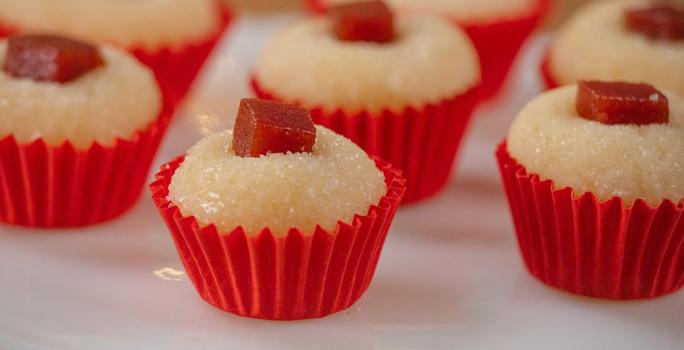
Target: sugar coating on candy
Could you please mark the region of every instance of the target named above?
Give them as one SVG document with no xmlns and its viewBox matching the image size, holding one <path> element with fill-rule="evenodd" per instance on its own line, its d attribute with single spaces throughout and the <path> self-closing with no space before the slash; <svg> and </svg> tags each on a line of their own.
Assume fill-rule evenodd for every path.
<svg viewBox="0 0 684 350">
<path fill-rule="evenodd" d="M 461 23 L 478 23 L 499 21 L 503 19 L 514 19 L 522 17 L 532 13 L 538 5 L 538 0 L 430 0 L 387 0 L 387 3 L 393 8 L 401 11 L 412 12 L 421 12 L 434 13 L 448 16 L 455 19 Z M 351 3 L 359 0 L 321 0 L 326 4 L 332 6 Z"/>
<path fill-rule="evenodd" d="M 340 108 L 352 113 L 362 110 L 377 112 L 385 108 L 399 110 L 409 107 L 420 107 L 462 94 L 480 83 L 479 59 L 472 44 L 465 34 L 447 19 L 440 16 L 416 15 L 397 16 L 395 24 L 398 36 L 391 44 L 358 43 L 354 45 L 342 43 L 330 33 L 330 20 L 324 17 L 306 19 L 283 31 L 267 45 L 257 61 L 255 76 L 261 86 L 286 101 L 296 101 L 307 107 L 323 107 L 327 112 Z"/>
<path fill-rule="evenodd" d="M 3 67 L 4 71 L 17 78 L 28 78 L 37 81 L 65 83 L 74 80 L 87 73 L 105 64 L 97 48 L 91 44 L 62 37 L 49 35 L 17 35 L 9 38 L 5 62 Z"/>
<path fill-rule="evenodd" d="M 579 115 L 586 119 L 593 120 L 605 124 L 632 124 L 639 125 L 668 123 L 669 117 L 668 99 L 659 91 L 652 86 L 647 84 L 618 82 L 582 81 L 578 84 L 578 91 L 576 99 L 576 105 Z"/>
<path fill-rule="evenodd" d="M 658 5 L 653 7 L 629 9 L 625 13 L 625 18 L 628 28 L 633 31 L 638 32 L 655 39 L 684 40 L 684 10 L 670 5 Z"/>
<path fill-rule="evenodd" d="M 0 139 L 12 134 L 19 143 L 28 143 L 42 137 L 50 146 L 58 146 L 68 140 L 78 149 L 86 149 L 95 141 L 103 145 L 112 145 L 117 137 L 128 139 L 137 131 L 143 130 L 158 116 L 161 109 L 161 97 L 153 73 L 128 54 L 116 48 L 105 46 L 100 48 L 100 52 L 107 64 L 66 84 L 60 84 L 39 82 L 29 79 L 17 79 L 0 69 Z M 7 49 L 7 41 L 0 41 L 0 66 L 4 66 Z"/>
<path fill-rule="evenodd" d="M 577 85 L 570 85 L 546 93 L 531 101 L 520 113 L 509 131 L 507 145 L 509 153 L 531 173 L 540 175 L 542 180 L 553 179 L 556 188 L 572 187 L 577 197 L 586 192 L 593 192 L 602 201 L 618 195 L 630 206 L 636 198 L 642 198 L 653 205 L 659 205 L 664 198 L 677 202 L 684 197 L 684 107 L 684 100 L 677 95 L 663 91 L 670 103 L 670 120 L 668 124 L 630 125 L 607 125 L 584 119 L 578 114 L 575 103 Z"/>
<path fill-rule="evenodd" d="M 581 8 L 556 34 L 551 46 L 549 66 L 553 79 L 562 85 L 589 79 L 593 80 L 639 82 L 649 84 L 684 96 L 684 41 L 654 40 L 628 29 L 625 24 L 624 12 L 630 9 L 650 6 L 651 2 L 646 0 L 600 1 L 592 2 Z"/>
<path fill-rule="evenodd" d="M 351 141 L 325 128 L 317 126 L 317 139 L 312 153 L 276 153 L 256 158 L 236 156 L 232 148 L 232 132 L 226 131 L 207 136 L 192 148 L 174 175 L 169 188 L 169 199 L 179 207 L 184 216 L 194 215 L 201 225 L 215 224 L 220 232 L 227 233 L 241 225 L 249 235 L 257 235 L 267 226 L 275 235 L 285 235 L 291 227 L 295 227 L 306 233 L 312 233 L 318 223 L 326 230 L 334 230 L 338 221 L 350 224 L 355 214 L 366 215 L 370 206 L 377 204 L 387 190 L 382 173 L 363 151 Z"/>
<path fill-rule="evenodd" d="M 356 2 L 334 6 L 328 9 L 328 14 L 332 20 L 334 32 L 338 39 L 345 41 L 361 41 L 381 43 L 388 43 L 394 40 L 395 35 L 393 14 L 384 1 L 378 0 L 370 0 Z"/>
<path fill-rule="evenodd" d="M 161 47 L 179 47 L 205 39 L 218 30 L 219 18 L 216 0 L 156 0 L 134 1 L 108 0 L 1 0 L 0 4 L 0 21 L 4 24 L 31 32 L 52 33 L 97 42 L 110 42 L 127 47 L 142 47 L 149 50 L 155 50 Z"/>
<path fill-rule="evenodd" d="M 316 131 L 309 111 L 299 106 L 277 102 L 257 99 L 242 99 L 235 124 L 233 142 L 233 148 L 238 156 L 247 157 L 257 157 L 271 153 L 284 153 L 311 152 L 316 138 Z"/>
</svg>

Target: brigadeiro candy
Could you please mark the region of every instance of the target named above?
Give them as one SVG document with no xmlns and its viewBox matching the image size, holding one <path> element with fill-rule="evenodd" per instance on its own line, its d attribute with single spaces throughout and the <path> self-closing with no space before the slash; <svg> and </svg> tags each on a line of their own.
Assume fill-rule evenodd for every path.
<svg viewBox="0 0 684 350">
<path fill-rule="evenodd" d="M 321 317 L 345 309 L 357 301 L 370 284 L 388 229 L 405 190 L 405 181 L 398 171 L 382 160 L 370 158 L 351 141 L 321 126 L 314 126 L 308 111 L 293 105 L 245 98 L 241 103 L 234 130 L 209 135 L 191 148 L 187 154 L 163 166 L 151 187 L 153 198 L 173 237 L 181 259 L 200 296 L 209 303 L 223 310 L 242 316 L 278 320 L 291 320 Z"/>
<path fill-rule="evenodd" d="M 115 218 L 133 205 L 142 190 L 150 165 L 168 123 L 169 115 L 152 72 L 124 51 L 108 46 L 100 46 L 63 37 L 44 35 L 19 35 L 0 41 L 0 115 L 0 222 L 35 227 L 68 227 L 90 225 Z"/>
<path fill-rule="evenodd" d="M 411 13 L 427 13 L 446 16 L 465 31 L 477 50 L 482 70 L 482 79 L 481 96 L 487 98 L 495 96 L 500 91 L 519 52 L 526 40 L 540 23 L 550 7 L 550 0 L 461 0 L 387 0 L 390 6 L 402 12 Z M 339 5 L 354 3 L 356 0 L 307 0 L 313 10 L 320 13 L 324 13 Z"/>
<path fill-rule="evenodd" d="M 684 97 L 684 25 L 684 4 L 640 0 L 620 1 L 612 0 L 593 2 L 583 7 L 563 26 L 553 40 L 547 55 L 542 64 L 541 71 L 547 87 L 551 88 L 588 79 L 611 80 L 647 83 L 668 90 Z"/>
<path fill-rule="evenodd" d="M 192 6 L 188 6 L 189 0 L 127 1 L 93 0 L 2 0 L 0 4 L 0 36 L 6 36 L 14 33 L 29 32 L 54 33 L 93 42 L 103 42 L 120 46 L 128 51 L 152 69 L 158 79 L 162 93 L 168 105 L 174 106 L 181 102 L 204 63 L 228 26 L 231 17 L 228 8 L 217 0 L 191 0 Z"/>
<path fill-rule="evenodd" d="M 314 122 L 327 127 L 349 138 L 370 154 L 385 159 L 402 170 L 408 181 L 405 202 L 417 202 L 438 193 L 446 184 L 473 109 L 478 101 L 480 78 L 477 54 L 472 44 L 465 34 L 445 18 L 432 15 L 397 15 L 381 1 L 365 1 L 329 9 L 329 15 L 307 18 L 280 33 L 263 51 L 254 69 L 253 86 L 258 97 L 295 103 L 311 111 Z"/>
<path fill-rule="evenodd" d="M 582 81 L 543 94 L 528 104 L 520 113 L 510 129 L 507 141 L 499 147 L 497 155 L 523 258 L 529 271 L 546 284 L 577 294 L 610 299 L 631 299 L 656 297 L 679 290 L 684 283 L 684 192 L 684 99 L 676 94 L 646 84 L 599 81 Z"/>
</svg>

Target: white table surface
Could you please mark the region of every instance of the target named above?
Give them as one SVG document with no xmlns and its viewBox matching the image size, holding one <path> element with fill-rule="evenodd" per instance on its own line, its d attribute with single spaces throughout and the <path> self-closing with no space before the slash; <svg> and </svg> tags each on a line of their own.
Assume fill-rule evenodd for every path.
<svg viewBox="0 0 684 350">
<path fill-rule="evenodd" d="M 684 349 L 684 293 L 642 302 L 610 302 L 577 297 L 547 288 L 528 275 L 519 256 L 510 218 L 493 157 L 495 145 L 500 141 L 517 110 L 540 90 L 535 68 L 545 41 L 539 38 L 530 45 L 502 97 L 479 110 L 463 151 L 457 174 L 442 195 L 427 203 L 401 209 L 389 236 L 373 284 L 364 297 L 349 310 L 323 319 L 288 323 L 245 319 L 219 311 L 201 301 L 183 272 L 171 240 L 146 191 L 136 207 L 118 221 L 88 229 L 63 231 L 38 231 L 0 226 L 0 349 L 242 349 L 583 349 Z M 207 132 L 224 129 L 231 124 L 239 99 L 247 94 L 247 75 L 263 41 L 294 17 L 282 15 L 273 17 L 248 17 L 239 19 L 166 139 L 156 164 L 183 152 Z"/>
</svg>

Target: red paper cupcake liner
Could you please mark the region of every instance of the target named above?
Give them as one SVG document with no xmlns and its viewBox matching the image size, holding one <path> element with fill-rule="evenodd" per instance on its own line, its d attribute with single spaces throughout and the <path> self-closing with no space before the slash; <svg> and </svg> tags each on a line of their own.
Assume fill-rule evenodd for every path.
<svg viewBox="0 0 684 350">
<path fill-rule="evenodd" d="M 128 50 L 154 72 L 159 82 L 162 92 L 170 106 L 176 106 L 180 104 L 189 91 L 195 79 L 222 37 L 231 22 L 232 17 L 231 13 L 225 5 L 217 4 L 220 15 L 220 20 L 218 29 L 206 39 L 177 48 L 166 48 L 153 52 L 149 52 L 142 48 L 133 48 Z"/>
<path fill-rule="evenodd" d="M 125 49 L 152 70 L 156 77 L 161 91 L 167 105 L 173 108 L 180 104 L 188 92 L 198 74 L 231 22 L 232 16 L 226 6 L 217 3 L 217 10 L 220 14 L 219 28 L 206 39 L 179 47 L 171 48 L 167 47 L 151 52 L 143 48 L 135 47 Z M 18 33 L 20 29 L 10 27 L 0 23 L 0 37 L 6 37 Z"/>
<path fill-rule="evenodd" d="M 481 97 L 487 99 L 497 95 L 507 78 L 511 68 L 521 48 L 527 39 L 539 25 L 550 8 L 550 0 L 538 0 L 536 6 L 532 12 L 521 17 L 477 24 L 473 23 L 460 23 L 455 21 L 466 33 L 470 38 L 479 54 L 482 73 Z M 315 13 L 324 13 L 326 9 L 325 0 L 307 0 L 309 6 Z"/>
<path fill-rule="evenodd" d="M 474 108 L 479 100 L 478 89 L 472 89 L 465 93 L 439 103 L 427 105 L 419 109 L 410 108 L 397 112 L 386 109 L 379 113 L 360 112 L 356 113 L 348 113 L 340 109 L 333 112 L 327 112 L 322 108 L 311 109 L 312 117 L 315 123 L 326 127 L 350 139 L 371 155 L 388 161 L 401 170 L 407 180 L 407 188 L 404 203 L 414 203 L 428 198 L 438 193 L 445 185 L 450 177 L 455 160 Z M 258 98 L 283 100 L 264 90 L 254 78 L 251 85 Z"/>
<path fill-rule="evenodd" d="M 479 54 L 482 70 L 482 98 L 489 98 L 497 95 L 506 80 L 522 46 L 542 21 L 550 7 L 550 0 L 538 0 L 537 5 L 531 13 L 523 17 L 482 24 L 465 24 L 461 25 L 474 44 Z"/>
<path fill-rule="evenodd" d="M 9 36 L 12 35 L 17 32 L 17 30 L 10 27 L 2 24 L 1 22 L 0 24 L 0 38 L 4 38 Z"/>
<path fill-rule="evenodd" d="M 314 13 L 321 14 L 325 13 L 327 5 L 326 6 L 325 0 L 305 0 L 305 1 L 308 6 Z"/>
<path fill-rule="evenodd" d="M 544 86 L 546 90 L 550 90 L 559 87 L 560 85 L 553 76 L 551 72 L 550 65 L 550 57 L 548 52 L 544 57 L 541 63 L 540 68 L 540 72 Z"/>
<path fill-rule="evenodd" d="M 587 193 L 575 198 L 572 188 L 555 189 L 553 181 L 542 181 L 536 174 L 530 174 L 510 156 L 505 143 L 499 146 L 496 154 L 513 218 L 522 255 L 528 269 L 533 275 L 546 284 L 572 293 L 594 297 L 613 299 L 630 299 L 651 298 L 674 292 L 684 286 L 684 199 L 677 204 L 666 200 L 657 207 L 650 206 L 646 201 L 639 199 L 630 207 L 617 197 L 602 202 L 592 193 Z"/>
<path fill-rule="evenodd" d="M 114 219 L 133 206 L 143 189 L 150 167 L 164 134 L 171 114 L 165 109 L 158 118 L 145 129 L 136 133 L 131 139 L 117 139 L 113 146 L 105 146 L 95 143 L 86 150 L 77 150 L 69 141 L 57 147 L 48 146 L 41 138 L 29 144 L 20 143 L 11 135 L 0 140 L 0 222 L 13 225 L 44 228 L 82 227 Z"/>
<path fill-rule="evenodd" d="M 369 208 L 367 215 L 357 215 L 351 224 L 339 222 L 334 232 L 329 232 L 318 227 L 313 234 L 307 234 L 292 228 L 286 236 L 276 236 L 266 229 L 257 236 L 246 235 L 241 227 L 226 233 L 219 233 L 214 225 L 201 227 L 194 216 L 184 217 L 177 206 L 167 199 L 170 181 L 177 168 L 184 161 L 181 157 L 163 166 L 150 187 L 153 199 L 168 227 L 174 240 L 181 260 L 198 293 L 208 303 L 222 310 L 242 316 L 274 320 L 294 320 L 322 317 L 349 307 L 359 299 L 371 282 L 389 228 L 405 190 L 405 181 L 399 172 L 386 163 L 376 159 L 376 164 L 384 173 L 388 191 L 378 204 Z"/>
</svg>

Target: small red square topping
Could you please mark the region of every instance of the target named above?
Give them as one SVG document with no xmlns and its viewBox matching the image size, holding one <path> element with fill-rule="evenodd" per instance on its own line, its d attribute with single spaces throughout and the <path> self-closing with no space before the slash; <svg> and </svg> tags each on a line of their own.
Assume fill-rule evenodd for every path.
<svg viewBox="0 0 684 350">
<path fill-rule="evenodd" d="M 649 37 L 657 39 L 680 40 L 684 40 L 684 10 L 675 8 L 671 6 L 664 5 L 643 9 L 634 9 L 626 11 L 625 16 L 627 25 L 630 30 L 641 33 Z"/>
<path fill-rule="evenodd" d="M 243 157 L 257 157 L 273 153 L 285 153 L 312 152 L 316 139 L 316 131 L 309 111 L 298 106 L 271 101 L 256 99 L 242 99 L 236 120 L 233 137 L 233 147 L 236 155 Z"/>
<path fill-rule="evenodd" d="M 393 14 L 384 1 L 374 0 L 351 3 L 328 8 L 328 13 L 333 23 L 333 28 L 337 38 L 343 41 L 363 41 L 381 43 L 385 43 L 393 41 L 395 37 Z"/>
<path fill-rule="evenodd" d="M 18 78 L 28 78 L 39 81 L 65 83 L 76 79 L 94 69 L 104 65 L 104 61 L 96 47 L 86 43 L 56 36 L 46 35 L 18 35 L 9 38 L 6 58 L 4 69 L 8 74 Z"/>
<path fill-rule="evenodd" d="M 666 124 L 669 120 L 669 107 L 667 98 L 651 85 L 619 82 L 581 81 L 578 85 L 578 91 L 576 101 L 576 107 L 578 112 L 583 118 L 596 121 L 605 124 L 634 124 L 638 125 L 657 124 Z"/>
</svg>

